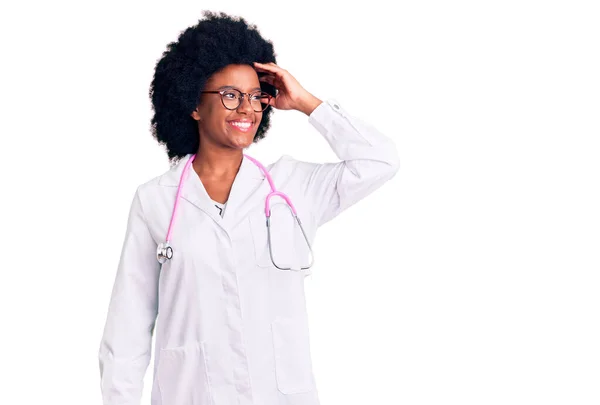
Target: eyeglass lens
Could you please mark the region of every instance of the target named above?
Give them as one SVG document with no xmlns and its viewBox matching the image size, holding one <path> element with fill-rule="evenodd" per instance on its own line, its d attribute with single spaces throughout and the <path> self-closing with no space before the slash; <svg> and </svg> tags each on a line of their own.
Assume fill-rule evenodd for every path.
<svg viewBox="0 0 600 405">
<path fill-rule="evenodd" d="M 222 98 L 224 106 L 229 109 L 233 110 L 238 108 L 242 101 L 242 93 L 234 89 L 225 91 L 222 95 Z M 264 110 L 267 108 L 270 95 L 267 93 L 258 91 L 250 94 L 250 101 L 254 111 L 259 112 Z"/>
</svg>

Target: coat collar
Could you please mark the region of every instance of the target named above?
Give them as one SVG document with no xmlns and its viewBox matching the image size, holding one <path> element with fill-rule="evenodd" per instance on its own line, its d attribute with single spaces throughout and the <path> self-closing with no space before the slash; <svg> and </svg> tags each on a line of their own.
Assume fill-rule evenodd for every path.
<svg viewBox="0 0 600 405">
<path fill-rule="evenodd" d="M 183 184 L 180 197 L 203 211 L 226 231 L 242 220 L 245 215 L 255 206 L 258 201 L 264 201 L 270 190 L 269 184 L 261 170 L 251 161 L 244 156 L 237 174 L 232 185 L 225 210 L 224 217 L 220 217 L 203 184 L 191 165 L 186 175 L 183 179 Z M 192 155 L 188 154 L 177 162 L 171 169 L 160 177 L 158 185 L 176 188 L 172 191 L 175 195 L 184 167 Z"/>
<path fill-rule="evenodd" d="M 181 175 L 186 163 L 193 154 L 188 154 L 182 158 L 164 174 L 159 179 L 159 185 L 164 186 L 177 187 L 179 183 Z M 243 175 L 256 180 L 265 178 L 262 171 L 252 162 L 244 156 L 238 173 L 238 176 L 241 172 Z M 193 169 L 190 168 L 190 174 Z"/>
</svg>

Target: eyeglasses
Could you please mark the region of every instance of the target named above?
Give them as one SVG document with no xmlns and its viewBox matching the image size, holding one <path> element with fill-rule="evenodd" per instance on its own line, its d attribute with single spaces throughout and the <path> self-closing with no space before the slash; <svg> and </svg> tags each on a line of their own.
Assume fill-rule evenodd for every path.
<svg viewBox="0 0 600 405">
<path fill-rule="evenodd" d="M 229 110 L 236 110 L 241 104 L 245 96 L 247 95 L 249 101 L 255 112 L 262 112 L 268 107 L 272 96 L 268 93 L 261 91 L 257 91 L 250 93 L 244 93 L 234 89 L 226 89 L 218 91 L 203 91 L 200 93 L 220 94 L 222 103 L 225 108 Z"/>
</svg>

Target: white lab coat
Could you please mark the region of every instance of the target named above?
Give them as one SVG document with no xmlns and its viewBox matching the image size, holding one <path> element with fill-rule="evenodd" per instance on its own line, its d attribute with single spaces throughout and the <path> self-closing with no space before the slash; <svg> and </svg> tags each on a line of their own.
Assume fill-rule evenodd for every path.
<svg viewBox="0 0 600 405">
<path fill-rule="evenodd" d="M 185 180 L 171 238 L 175 257 L 161 266 L 156 259 L 157 244 L 164 241 L 171 216 L 178 184 L 187 156 L 165 173 L 139 186 L 132 201 L 126 232 L 99 351 L 103 405 L 140 405 L 143 379 L 151 358 L 152 336 L 156 332 L 151 405 L 319 405 L 319 400 L 312 370 L 303 280 L 311 271 L 281 271 L 272 265 L 267 244 L 264 203 L 270 188 L 259 168 L 245 156 L 232 186 L 224 216 L 220 217 L 196 173 L 191 167 Z M 392 140 L 345 111 L 335 100 L 327 100 L 312 112 L 308 120 L 326 139 L 341 162 L 321 164 L 303 162 L 286 155 L 267 167 L 278 189 L 291 197 L 311 244 L 318 227 L 372 192 L 394 176 L 399 168 L 398 152 Z M 302 236 L 288 211 L 275 209 L 284 201 L 273 197 L 274 253 L 283 264 L 299 264 L 306 258 L 307 250 Z M 275 212 L 288 214 L 276 218 Z"/>
</svg>

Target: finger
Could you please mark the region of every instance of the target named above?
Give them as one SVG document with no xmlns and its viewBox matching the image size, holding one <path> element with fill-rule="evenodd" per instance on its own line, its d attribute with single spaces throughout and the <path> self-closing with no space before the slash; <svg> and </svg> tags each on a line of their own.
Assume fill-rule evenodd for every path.
<svg viewBox="0 0 600 405">
<path fill-rule="evenodd" d="M 259 77 L 259 81 L 261 81 L 267 83 L 271 85 L 274 85 L 275 78 L 272 76 L 267 76 L 269 75 L 265 76 Z"/>
<path fill-rule="evenodd" d="M 257 61 L 253 62 L 255 66 L 256 65 L 265 67 L 274 66 L 278 66 L 276 65 L 275 64 L 271 62 L 266 63 L 256 62 Z"/>
<path fill-rule="evenodd" d="M 274 78 L 277 77 L 282 77 L 282 73 L 280 72 L 264 69 L 260 68 L 256 68 L 257 73 L 261 74 L 261 76 L 259 76 L 259 81 L 261 77 L 269 76 Z"/>
<path fill-rule="evenodd" d="M 271 66 L 267 64 L 263 64 L 258 62 L 254 62 L 254 67 L 260 70 L 267 71 L 271 71 Z"/>
<path fill-rule="evenodd" d="M 263 67 L 259 66 L 255 66 L 255 70 L 258 72 L 264 73 L 268 73 L 274 75 L 278 73 L 275 69 L 269 66 Z"/>
<path fill-rule="evenodd" d="M 286 71 L 285 70 L 273 63 L 265 64 L 254 62 L 255 67 L 263 71 L 273 72 L 274 73 L 278 74 L 282 74 Z"/>
<path fill-rule="evenodd" d="M 277 71 L 283 72 L 287 72 L 286 70 L 276 64 L 272 62 L 271 61 L 268 65 L 270 66 Z"/>
</svg>

